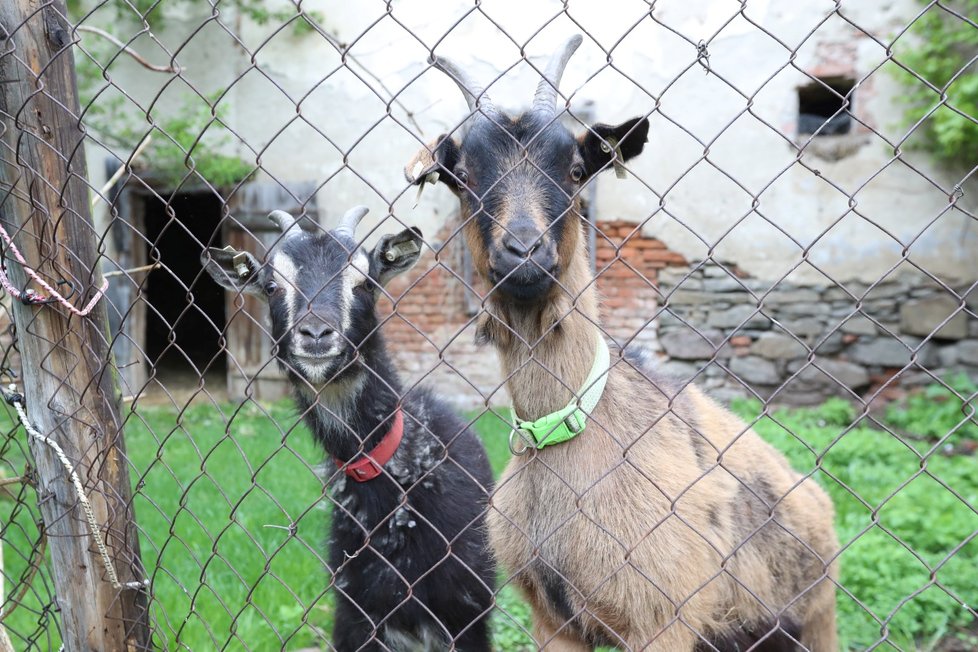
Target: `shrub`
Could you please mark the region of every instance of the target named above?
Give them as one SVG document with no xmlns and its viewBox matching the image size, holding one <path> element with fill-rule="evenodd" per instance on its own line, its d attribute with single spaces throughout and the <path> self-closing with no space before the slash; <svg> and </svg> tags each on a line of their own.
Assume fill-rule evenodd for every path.
<svg viewBox="0 0 978 652">
<path fill-rule="evenodd" d="M 920 138 L 913 140 L 916 145 L 949 162 L 966 163 L 970 167 L 974 152 L 978 149 L 978 66 L 973 59 L 978 46 L 978 31 L 973 24 L 955 14 L 974 20 L 978 13 L 978 0 L 953 0 L 938 4 L 923 0 L 919 3 L 929 5 L 924 13 L 896 43 L 894 59 L 914 72 L 892 68 L 906 90 L 898 99 L 905 105 L 905 116 L 908 126 L 922 120 Z"/>
</svg>

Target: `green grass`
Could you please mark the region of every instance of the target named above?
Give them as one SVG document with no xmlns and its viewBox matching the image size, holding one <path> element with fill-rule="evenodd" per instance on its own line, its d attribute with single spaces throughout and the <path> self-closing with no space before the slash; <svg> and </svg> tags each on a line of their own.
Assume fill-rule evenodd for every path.
<svg viewBox="0 0 978 652">
<path fill-rule="evenodd" d="M 138 493 L 135 506 L 141 531 L 142 556 L 152 579 L 157 636 L 172 649 L 293 649 L 318 646 L 332 628 L 332 605 L 322 559 L 328 519 L 323 483 L 313 470 L 323 459 L 287 402 L 264 407 L 249 403 L 243 406 L 195 405 L 177 416 L 172 409 L 148 407 L 130 414 L 125 433 Z M 821 459 L 817 481 L 830 492 L 837 508 L 836 524 L 843 545 L 840 605 L 840 634 L 847 647 L 858 650 L 876 642 L 885 623 L 890 639 L 905 650 L 924 646 L 972 621 L 969 615 L 948 592 L 973 605 L 978 603 L 978 538 L 978 516 L 969 505 L 978 505 L 978 464 L 973 456 L 931 454 L 921 459 L 952 428 L 954 443 L 974 436 L 973 424 L 961 424 L 960 407 L 950 393 L 932 390 L 927 400 L 913 399 L 888 411 L 887 422 L 921 436 L 907 443 L 869 424 L 850 427 L 856 415 L 848 404 L 833 400 L 816 409 L 776 411 L 755 424 L 761 435 L 787 454 L 796 468 L 807 473 Z M 500 650 L 530 650 L 529 611 L 511 586 L 503 587 L 493 619 L 494 646 Z M 28 511 L 9 512 L 14 502 L 0 498 L 0 516 L 8 520 L 3 534 L 7 575 L 17 577 L 24 567 L 23 548 L 36 532 Z M 477 420 L 476 430 L 487 444 L 494 472 L 498 474 L 508 458 L 505 424 L 491 413 Z M 20 637 L 48 626 L 38 622 L 39 599 L 30 595 L 25 607 L 14 612 L 6 623 L 18 649 L 25 645 Z M 740 402 L 734 408 L 749 420 L 759 414 L 760 404 Z M 6 475 L 20 470 L 10 453 L 0 457 Z M 39 648 L 58 647 L 42 636 Z"/>
</svg>

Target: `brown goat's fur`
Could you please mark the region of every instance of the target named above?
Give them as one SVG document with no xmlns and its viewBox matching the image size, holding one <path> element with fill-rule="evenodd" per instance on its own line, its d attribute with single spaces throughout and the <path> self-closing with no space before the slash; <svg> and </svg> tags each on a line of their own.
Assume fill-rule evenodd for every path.
<svg viewBox="0 0 978 652">
<path fill-rule="evenodd" d="M 607 386 L 582 436 L 512 459 L 498 483 L 489 516 L 490 537 L 497 556 L 529 599 L 534 613 L 534 633 L 541 648 L 549 650 L 590 650 L 597 644 L 672 652 L 703 649 L 752 625 L 763 635 L 776 624 L 800 626 L 802 646 L 817 652 L 836 650 L 834 579 L 837 572 L 832 502 L 821 488 L 791 469 L 785 458 L 739 419 L 692 385 L 682 387 L 613 352 Z M 483 337 L 496 345 L 519 417 L 532 420 L 565 406 L 585 380 L 593 360 L 598 318 L 598 300 L 579 228 L 570 228 L 560 244 L 561 276 L 548 301 L 534 306 L 512 304 L 493 293 L 482 328 Z M 477 263 L 487 255 L 474 226 L 468 226 L 466 236 Z"/>
</svg>

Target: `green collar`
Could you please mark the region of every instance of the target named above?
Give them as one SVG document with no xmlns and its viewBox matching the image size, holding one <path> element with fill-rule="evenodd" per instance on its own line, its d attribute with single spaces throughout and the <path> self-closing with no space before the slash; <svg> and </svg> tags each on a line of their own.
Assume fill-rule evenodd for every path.
<svg viewBox="0 0 978 652">
<path fill-rule="evenodd" d="M 607 345 L 599 332 L 597 336 L 597 348 L 592 368 L 579 393 L 563 408 L 531 422 L 522 421 L 513 409 L 513 422 L 520 424 L 511 431 L 509 439 L 510 450 L 515 455 L 523 455 L 531 448 L 539 449 L 543 447 L 566 442 L 583 432 L 586 426 L 586 419 L 593 410 L 602 396 L 610 369 L 610 353 Z"/>
</svg>

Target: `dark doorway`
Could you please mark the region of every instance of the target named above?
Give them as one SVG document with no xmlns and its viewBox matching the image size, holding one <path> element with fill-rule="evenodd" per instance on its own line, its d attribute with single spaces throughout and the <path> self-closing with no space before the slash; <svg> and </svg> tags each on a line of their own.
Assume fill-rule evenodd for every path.
<svg viewBox="0 0 978 652">
<path fill-rule="evenodd" d="M 224 291 L 202 269 L 200 258 L 202 248 L 211 244 L 219 230 L 222 213 L 222 201 L 210 192 L 176 194 L 168 205 L 154 198 L 146 198 L 144 218 L 144 233 L 148 241 L 147 260 L 152 263 L 158 260 L 161 266 L 150 275 L 146 290 L 146 354 L 161 384 L 189 382 L 196 385 L 201 375 L 208 375 L 215 383 L 226 378 L 226 355 L 221 342 L 221 334 L 226 324 Z"/>
</svg>

